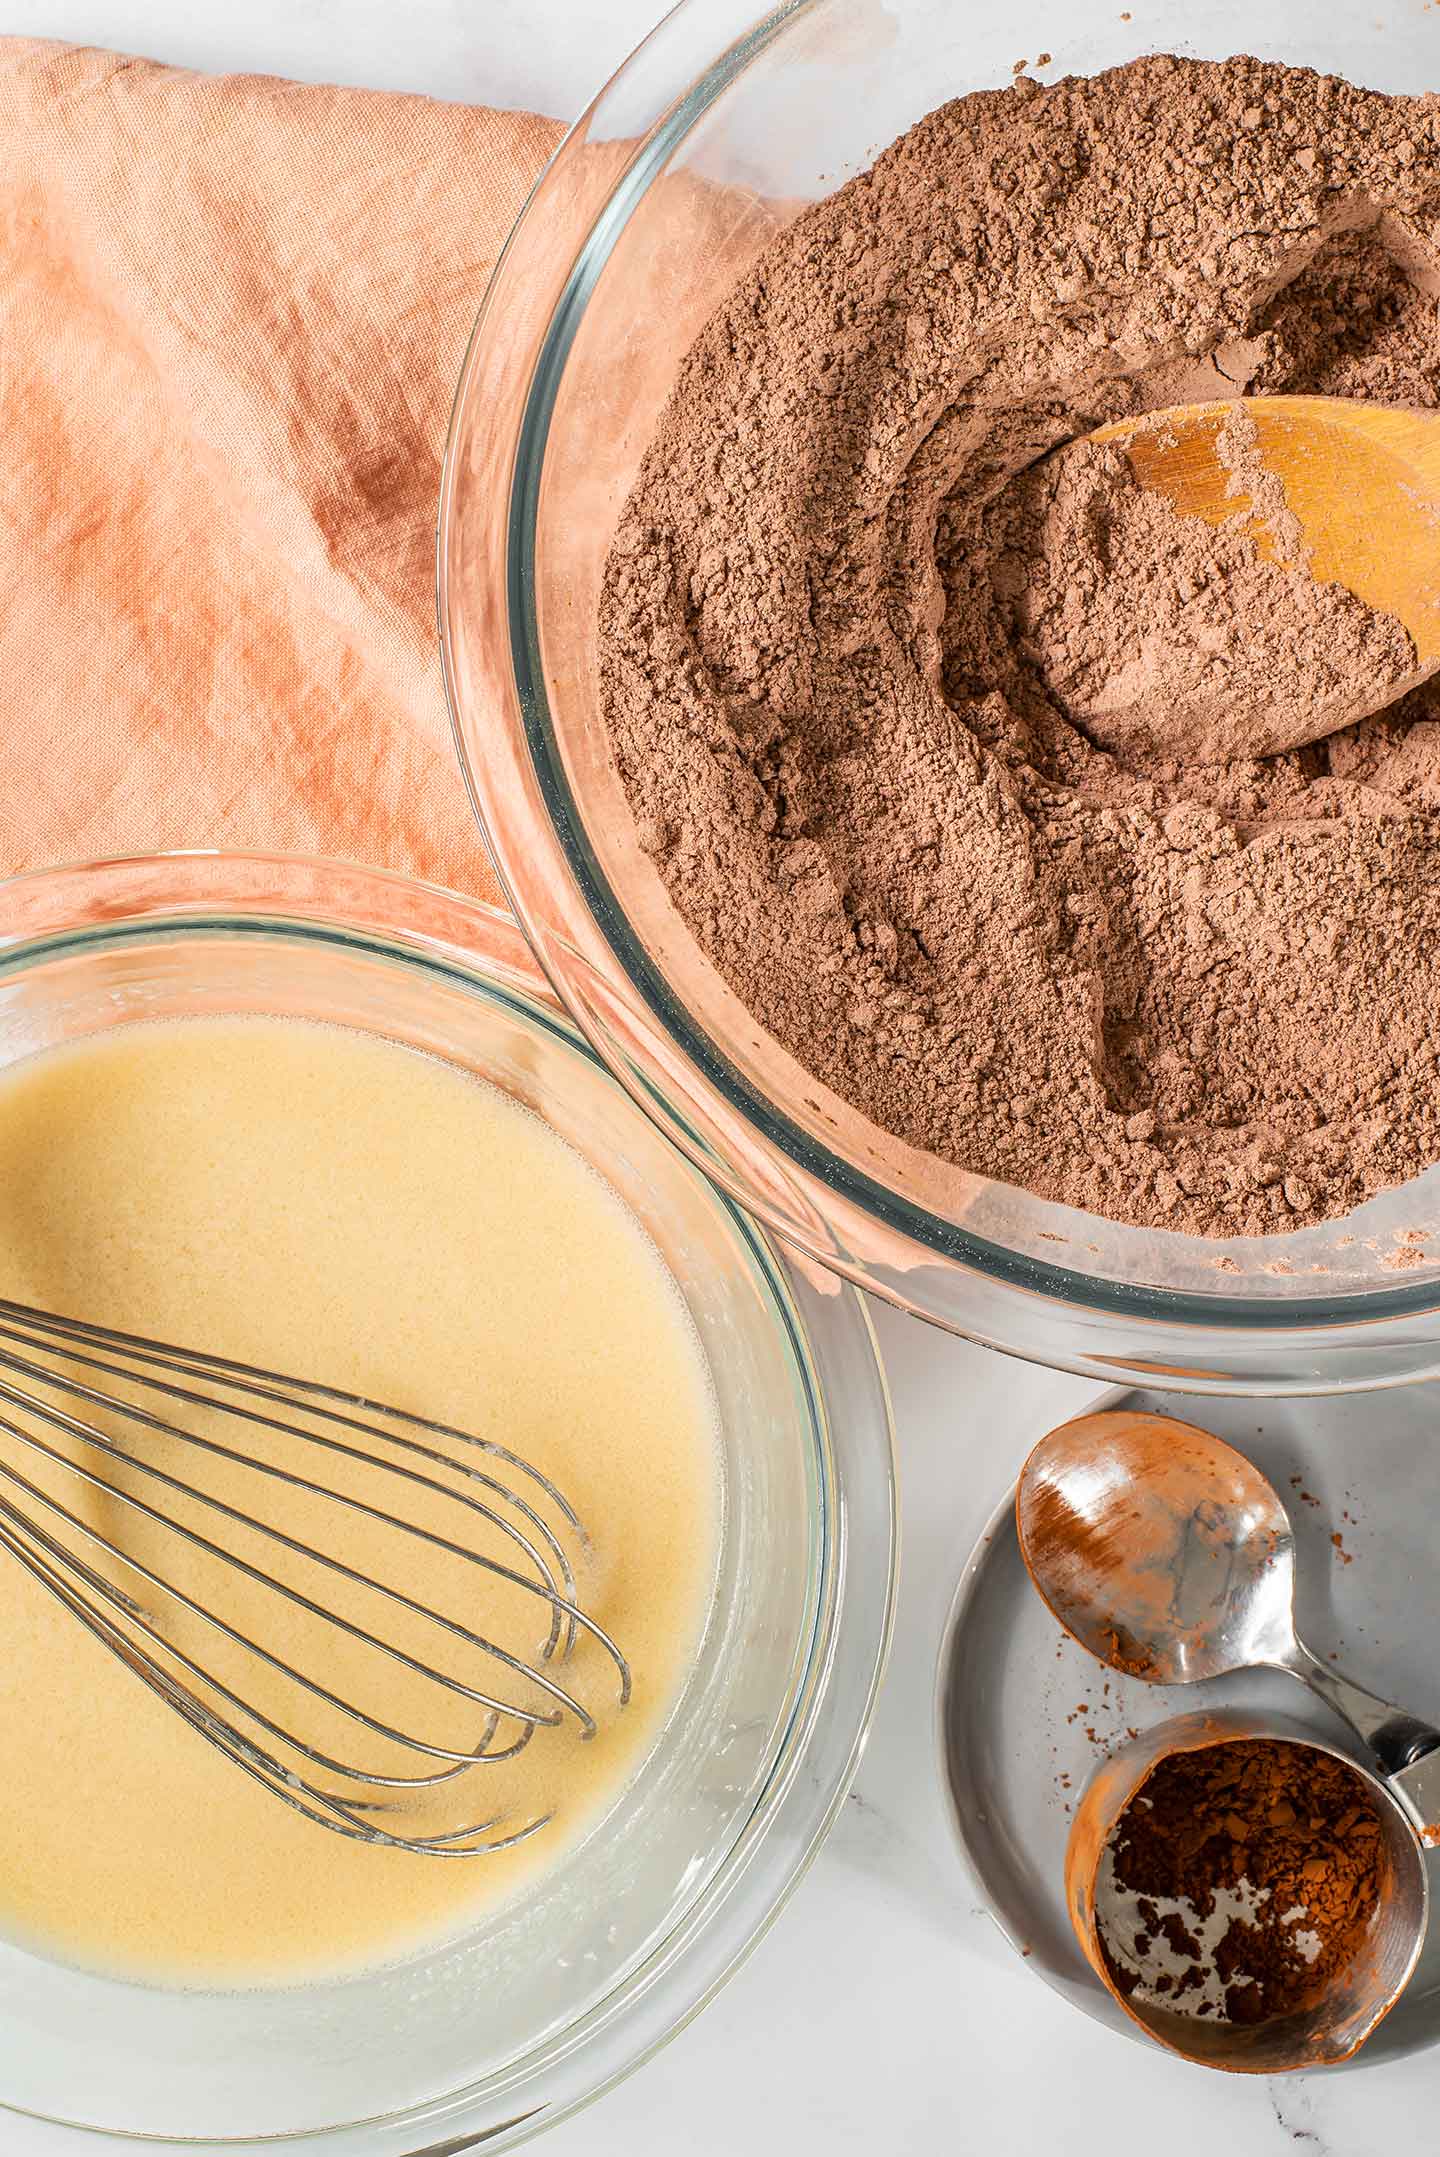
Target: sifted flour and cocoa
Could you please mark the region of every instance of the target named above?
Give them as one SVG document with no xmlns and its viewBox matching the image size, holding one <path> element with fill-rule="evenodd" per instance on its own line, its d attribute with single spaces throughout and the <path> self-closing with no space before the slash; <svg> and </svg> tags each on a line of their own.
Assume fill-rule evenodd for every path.
<svg viewBox="0 0 1440 2157">
<path fill-rule="evenodd" d="M 1288 752 L 1256 756 L 1196 651 L 1241 663 L 1246 709 L 1285 735 L 1341 665 L 1404 678 L 1403 631 L 1331 588 L 1287 616 L 1243 531 L 1224 533 L 1203 562 L 1161 548 L 1149 645 L 1102 600 L 1106 550 L 1139 545 L 1149 511 L 1100 451 L 1038 461 L 1104 420 L 1196 398 L 1301 391 L 1440 405 L 1440 98 L 1394 99 L 1249 58 L 1214 66 L 1158 56 L 1098 78 L 985 93 L 942 106 L 834 196 L 803 214 L 744 279 L 692 348 L 616 534 L 602 601 L 599 648 L 606 719 L 643 840 L 700 945 L 761 1022 L 829 1086 L 901 1138 L 978 1172 L 1114 1218 L 1218 1235 L 1278 1231 L 1341 1213 L 1440 1158 L 1440 693 L 1421 688 L 1384 716 Z"/>
</svg>

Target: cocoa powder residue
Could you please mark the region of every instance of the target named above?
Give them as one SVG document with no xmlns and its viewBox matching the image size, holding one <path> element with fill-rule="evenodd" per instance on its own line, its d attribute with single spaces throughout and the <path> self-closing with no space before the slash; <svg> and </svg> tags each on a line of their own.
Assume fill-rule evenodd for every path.
<svg viewBox="0 0 1440 2157">
<path fill-rule="evenodd" d="M 1206 65 L 1158 56 L 1091 80 L 1019 84 L 942 106 L 833 197 L 804 213 L 743 280 L 691 351 L 614 539 L 601 608 L 601 687 L 608 725 L 640 833 L 690 931 L 759 1021 L 828 1086 L 896 1136 L 979 1173 L 1113 1218 L 1216 1234 L 1263 1233 L 1335 1216 L 1440 1158 L 1440 693 L 1421 688 L 1384 716 L 1285 754 L 1241 756 L 1223 731 L 1178 751 L 1150 720 L 1110 747 L 1085 725 L 1074 681 L 1092 690 L 1067 584 L 1053 592 L 1065 664 L 1041 663 L 1045 608 L 1018 616 L 1013 536 L 1048 485 L 1040 459 L 1106 420 L 1195 399 L 1298 390 L 1440 405 L 1440 100 L 1395 99 L 1253 59 Z M 1269 607 L 1225 558 L 1178 607 L 1234 645 Z M 1078 586 L 1086 561 L 1080 499 L 1041 504 L 1071 535 L 1042 553 Z M 1398 664 L 1384 618 L 1358 619 L 1345 663 Z M 1321 692 L 1328 653 L 1304 631 L 1299 698 Z M 1264 643 L 1256 644 L 1248 686 L 1263 692 Z M 1116 488 L 1091 496 L 1113 521 Z"/>
<path fill-rule="evenodd" d="M 1342 1981 L 1370 1936 L 1382 1889 L 1385 1859 L 1381 1819 L 1368 1787 L 1345 1763 L 1311 1748 L 1283 1741 L 1243 1740 L 1170 1755 L 1153 1770 L 1129 1804 L 1108 1844 L 1109 1910 L 1100 1936 L 1112 1976 L 1123 1994 L 1249 2026 L 1312 2008 Z"/>
</svg>

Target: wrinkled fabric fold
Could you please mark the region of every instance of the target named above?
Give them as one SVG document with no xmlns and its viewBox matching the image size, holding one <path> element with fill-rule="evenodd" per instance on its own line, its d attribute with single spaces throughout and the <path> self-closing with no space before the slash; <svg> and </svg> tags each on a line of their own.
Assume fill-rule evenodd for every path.
<svg viewBox="0 0 1440 2157">
<path fill-rule="evenodd" d="M 169 846 L 320 851 L 494 896 L 495 886 L 464 792 L 444 707 L 433 610 L 434 522 L 446 422 L 467 336 L 495 255 L 561 129 L 537 116 L 256 77 L 207 77 L 94 50 L 0 39 L 0 674 L 8 768 L 0 800 L 0 871 Z"/>
</svg>

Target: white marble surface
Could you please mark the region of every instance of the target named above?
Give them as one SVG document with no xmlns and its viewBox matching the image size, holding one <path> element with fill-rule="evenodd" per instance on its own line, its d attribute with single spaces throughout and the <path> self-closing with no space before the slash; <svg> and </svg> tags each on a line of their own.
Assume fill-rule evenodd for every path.
<svg viewBox="0 0 1440 2157">
<path fill-rule="evenodd" d="M 1219 2147 L 1234 2157 L 1376 2157 L 1381 2150 L 1435 2147 L 1440 2053 L 1376 2069 L 1271 2083 L 1207 2076 L 1099 2029 L 1052 1996 L 1005 1944 L 976 1903 L 951 1845 L 931 1753 L 931 1693 L 940 1632 L 960 1565 L 1032 1436 L 1091 1397 L 1083 1382 L 1028 1370 L 880 1311 L 877 1316 L 900 1429 L 905 1561 L 894 1655 L 858 1784 L 832 1837 L 780 1922 L 709 2010 L 639 2075 L 540 2145 L 555 2157 L 634 2157 L 635 2151 L 682 2151 L 689 2157 L 824 2151 L 831 2157 L 937 2150 L 1028 2157 L 1055 2150 L 1081 2157 L 1209 2157 Z M 247 69 L 528 105 L 568 117 L 647 29 L 661 0 L 248 0 L 241 8 L 187 0 L 5 0 L 0 28 L 119 47 L 198 67 Z M 0 2121 L 2 2157 L 27 2157 L 22 2123 Z"/>
</svg>

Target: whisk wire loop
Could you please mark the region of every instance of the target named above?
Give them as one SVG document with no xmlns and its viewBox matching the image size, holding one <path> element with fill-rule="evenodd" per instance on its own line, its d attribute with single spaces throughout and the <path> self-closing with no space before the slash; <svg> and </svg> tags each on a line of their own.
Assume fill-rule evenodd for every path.
<svg viewBox="0 0 1440 2157">
<path fill-rule="evenodd" d="M 580 1604 L 576 1578 L 590 1551 L 574 1509 L 547 1476 L 496 1442 L 353 1392 L 0 1299 L 0 1437 L 31 1455 L 37 1482 L 0 1449 L 0 1551 L 14 1558 L 84 1629 L 208 1742 L 289 1806 L 329 1829 L 372 1844 L 439 1856 L 468 1856 L 511 1847 L 548 1823 L 550 1811 L 528 1820 L 433 1816 L 436 1801 L 568 1721 L 587 1739 L 598 1722 L 574 1680 L 563 1686 L 546 1666 L 570 1661 L 582 1643 L 626 1705 L 632 1677 L 618 1646 Z M 398 1550 L 446 1564 L 514 1591 L 545 1614 L 549 1637 L 534 1651 L 510 1647 L 384 1574 L 373 1556 L 354 1564 L 329 1544 L 332 1519 L 399 1536 Z M 403 1674 L 426 1713 L 379 1711 L 302 1664 L 302 1658 L 174 1577 L 183 1551 L 309 1629 L 308 1639 L 341 1643 Z M 296 1726 L 302 1702 L 380 1742 L 393 1757 L 365 1762 L 345 1757 L 332 1738 Z M 147 1486 L 277 1552 L 277 1571 L 140 1494 Z M 371 1497 L 305 1472 L 309 1449 L 356 1467 Z M 324 1524 L 303 1534 L 256 1509 L 251 1482 Z M 480 1728 L 447 1740 L 443 1726 L 418 1734 L 442 1703 L 481 1711 Z M 359 1592 L 367 1620 L 300 1584 L 307 1573 Z M 184 1641 L 187 1619 L 238 1660 L 249 1681 Z M 514 1696 L 438 1650 L 446 1643 L 517 1681 Z M 208 1463 L 231 1495 L 179 1472 L 182 1460 Z M 476 1540 L 464 1541 L 430 1523 L 454 1507 Z M 368 1615 L 374 1600 L 409 1626 L 403 1638 Z M 292 1702 L 285 1714 L 263 1686 L 267 1673 Z"/>
</svg>

